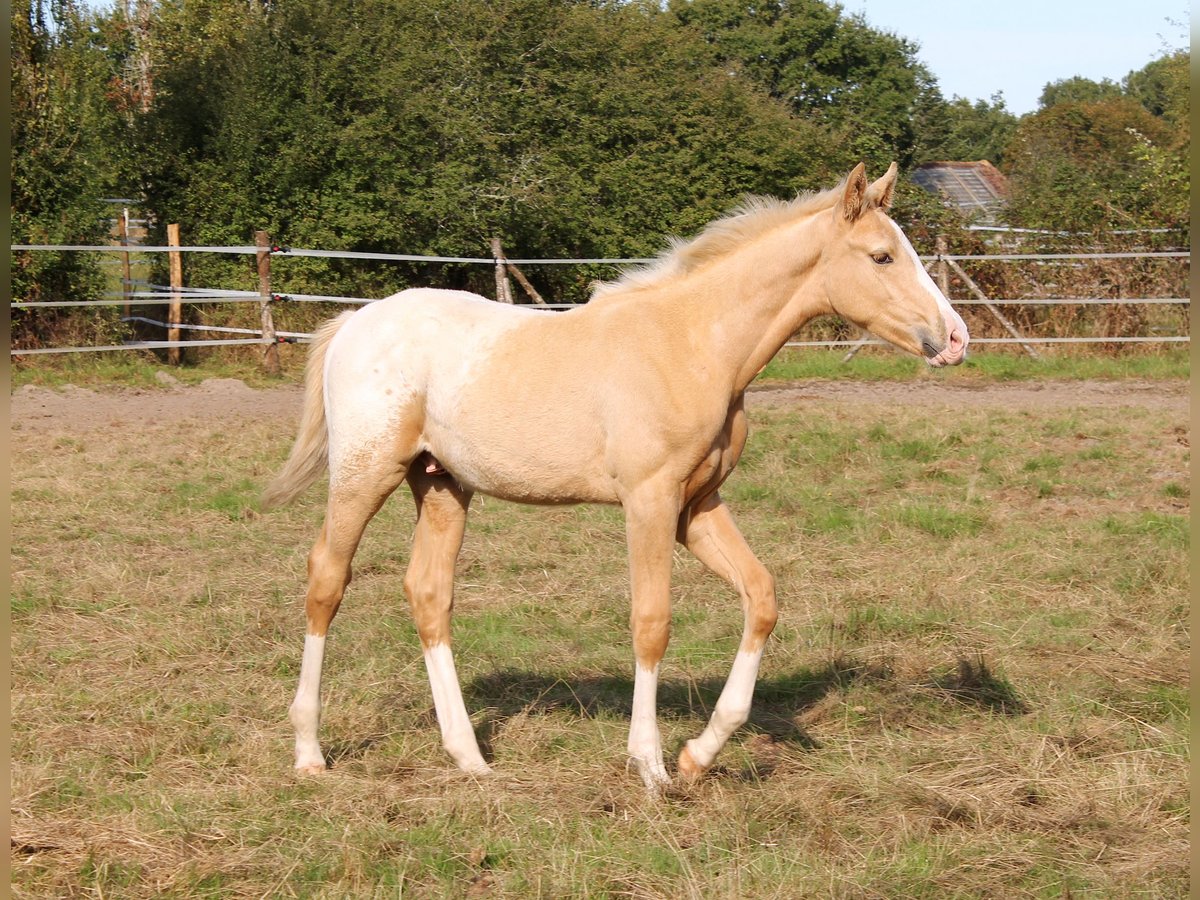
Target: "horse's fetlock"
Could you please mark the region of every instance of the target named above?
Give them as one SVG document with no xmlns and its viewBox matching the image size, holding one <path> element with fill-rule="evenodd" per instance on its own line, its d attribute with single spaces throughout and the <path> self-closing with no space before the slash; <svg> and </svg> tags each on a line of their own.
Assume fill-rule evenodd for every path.
<svg viewBox="0 0 1200 900">
<path fill-rule="evenodd" d="M 319 719 L 320 711 L 320 701 L 304 701 L 298 697 L 293 701 L 288 710 L 289 720 L 293 726 L 298 728 L 303 725 L 307 725 Z"/>
<path fill-rule="evenodd" d="M 723 706 L 718 705 L 713 715 L 714 724 L 718 725 L 723 732 L 731 733 L 746 723 L 750 717 L 751 706 L 749 702 L 743 703 L 730 703 Z"/>
</svg>

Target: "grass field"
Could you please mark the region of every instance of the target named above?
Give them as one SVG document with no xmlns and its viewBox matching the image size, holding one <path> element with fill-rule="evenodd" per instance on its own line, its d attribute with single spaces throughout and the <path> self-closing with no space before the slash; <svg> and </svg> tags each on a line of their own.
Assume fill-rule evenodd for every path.
<svg viewBox="0 0 1200 900">
<path fill-rule="evenodd" d="M 751 723 L 736 735 L 705 782 L 652 800 L 623 763 L 632 685 L 620 512 L 604 508 L 531 509 L 478 498 L 459 569 L 455 640 L 467 703 L 499 774 L 479 783 L 450 769 L 441 750 L 421 658 L 401 587 L 412 520 L 410 499 L 398 494 L 371 525 L 356 561 L 356 578 L 330 637 L 322 736 L 334 766 L 323 779 L 295 779 L 286 712 L 300 664 L 304 557 L 320 520 L 323 490 L 267 517 L 254 513 L 255 496 L 291 442 L 282 424 L 115 427 L 93 432 L 19 432 L 13 437 L 12 676 L 13 891 L 17 897 L 888 897 L 1185 897 L 1188 892 L 1188 457 L 1186 413 L 1134 408 L 930 410 L 818 402 L 753 410 L 751 444 L 725 492 L 752 545 L 777 576 L 783 613 L 766 655 Z M 681 550 L 675 566 L 675 626 L 659 692 L 664 741 L 671 754 L 699 731 L 729 669 L 741 624 L 736 597 Z"/>
</svg>

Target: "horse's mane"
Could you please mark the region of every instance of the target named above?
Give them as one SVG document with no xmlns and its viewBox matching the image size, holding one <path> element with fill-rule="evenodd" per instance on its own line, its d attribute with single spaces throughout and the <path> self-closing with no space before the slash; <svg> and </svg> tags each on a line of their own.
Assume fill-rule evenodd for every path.
<svg viewBox="0 0 1200 900">
<path fill-rule="evenodd" d="M 806 216 L 831 208 L 840 196 L 843 188 L 838 187 L 826 191 L 802 194 L 790 201 L 760 196 L 748 197 L 727 215 L 710 223 L 699 235 L 689 241 L 672 237 L 668 249 L 653 262 L 643 267 L 626 272 L 615 281 L 597 283 L 593 292 L 593 298 L 633 289 L 650 287 L 691 272 L 708 262 L 724 256 L 766 233 Z"/>
</svg>

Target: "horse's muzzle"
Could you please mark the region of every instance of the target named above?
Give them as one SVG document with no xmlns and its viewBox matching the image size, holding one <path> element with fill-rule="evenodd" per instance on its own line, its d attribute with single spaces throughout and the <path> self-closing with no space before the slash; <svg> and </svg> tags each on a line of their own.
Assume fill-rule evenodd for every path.
<svg viewBox="0 0 1200 900">
<path fill-rule="evenodd" d="M 966 356 L 966 352 L 969 339 L 966 332 L 965 327 L 961 328 L 956 326 L 951 328 L 945 347 L 938 349 L 929 340 L 922 341 L 922 347 L 927 363 L 933 367 L 939 367 L 957 365 L 963 362 Z"/>
</svg>

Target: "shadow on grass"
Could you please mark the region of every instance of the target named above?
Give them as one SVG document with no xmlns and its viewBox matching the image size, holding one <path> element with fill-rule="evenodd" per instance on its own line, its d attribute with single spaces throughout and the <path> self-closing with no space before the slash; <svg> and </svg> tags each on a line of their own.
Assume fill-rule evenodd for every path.
<svg viewBox="0 0 1200 900">
<path fill-rule="evenodd" d="M 606 713 L 628 718 L 631 713 L 633 682 L 629 676 L 609 674 L 555 676 L 550 674 L 509 669 L 478 677 L 463 687 L 468 707 L 488 709 L 489 713 L 477 730 L 485 755 L 489 755 L 491 738 L 508 718 L 520 714 L 537 715 L 565 709 L 587 719 Z M 807 749 L 819 749 L 819 743 L 795 719 L 834 691 L 843 690 L 856 680 L 887 675 L 882 668 L 838 658 L 823 666 L 758 681 L 747 729 L 769 737 L 770 741 Z M 660 717 L 681 717 L 695 719 L 698 731 L 707 720 L 725 683 L 723 677 L 698 680 L 661 679 L 658 688 L 657 707 Z"/>
<path fill-rule="evenodd" d="M 631 716 L 633 681 L 626 675 L 608 673 L 557 675 L 509 668 L 475 678 L 462 687 L 468 709 L 488 711 L 476 731 L 485 758 L 492 759 L 492 740 L 508 719 L 518 715 L 543 715 L 563 710 L 585 719 L 610 714 L 624 719 Z M 894 675 L 887 665 L 839 656 L 820 666 L 757 681 L 750 718 L 744 729 L 762 737 L 762 745 L 786 745 L 807 750 L 820 749 L 821 744 L 801 726 L 806 714 L 835 693 L 843 692 L 858 682 L 890 682 Z M 920 693 L 930 689 L 959 703 L 997 714 L 1020 716 L 1031 710 L 1007 679 L 995 673 L 983 658 L 960 657 L 952 670 L 933 675 L 929 681 L 915 686 Z M 723 677 L 697 680 L 664 679 L 659 682 L 657 708 L 660 717 L 694 720 L 697 734 L 708 719 L 725 682 Z M 364 757 L 385 735 L 369 735 L 357 740 L 329 743 L 326 753 L 330 766 Z M 761 759 L 743 773 L 714 766 L 714 774 L 746 779 L 768 776 L 773 766 Z M 427 725 L 436 729 L 436 721 L 430 708 Z"/>
<path fill-rule="evenodd" d="M 343 761 L 356 760 L 362 758 L 375 745 L 384 739 L 384 735 L 371 735 L 358 740 L 331 741 L 325 748 L 326 764 L 330 768 Z"/>
<path fill-rule="evenodd" d="M 1005 715 L 1021 715 L 1030 711 L 1030 707 L 1017 693 L 1013 685 L 1004 677 L 993 672 L 981 655 L 974 660 L 963 657 L 958 658 L 954 671 L 933 677 L 932 683 L 935 688 L 961 703 Z"/>
</svg>

